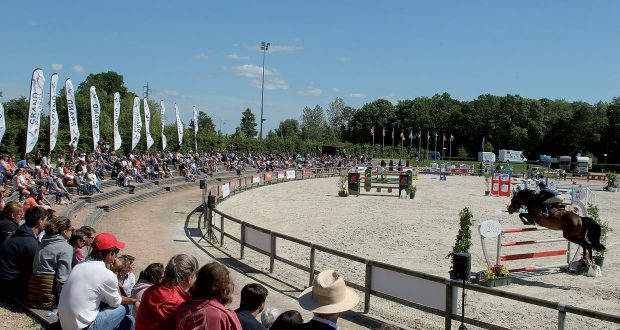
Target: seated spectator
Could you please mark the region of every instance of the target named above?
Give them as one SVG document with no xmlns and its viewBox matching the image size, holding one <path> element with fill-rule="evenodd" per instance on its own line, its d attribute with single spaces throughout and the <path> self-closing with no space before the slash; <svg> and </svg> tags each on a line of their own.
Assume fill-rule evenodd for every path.
<svg viewBox="0 0 620 330">
<path fill-rule="evenodd" d="M 46 199 L 45 195 L 47 192 L 47 190 L 45 186 L 41 185 L 42 186 L 38 186 L 35 196 L 35 199 L 38 205 L 46 209 L 46 210 L 51 208 L 51 204 L 47 198 Z"/>
<path fill-rule="evenodd" d="M 295 325 L 301 324 L 303 323 L 303 319 L 301 315 L 298 311 L 294 310 L 289 310 L 279 315 L 273 324 L 270 328 L 270 330 L 285 330 Z"/>
<path fill-rule="evenodd" d="M 92 169 L 89 169 L 86 174 L 85 177 L 86 184 L 88 185 L 88 190 L 91 191 L 96 191 L 100 193 L 101 193 L 105 192 L 101 189 L 101 183 Z"/>
<path fill-rule="evenodd" d="M 89 226 L 83 226 L 79 228 L 86 233 L 86 244 L 83 249 L 85 255 L 89 255 L 90 250 L 96 234 L 96 230 L 93 228 Z"/>
<path fill-rule="evenodd" d="M 86 244 L 86 234 L 82 229 L 74 230 L 69 240 L 69 244 L 73 247 L 72 262 L 72 267 L 73 267 L 84 260 L 84 251 L 83 249 Z"/>
<path fill-rule="evenodd" d="M 56 197 L 56 204 L 62 204 L 73 203 L 73 201 L 70 195 L 62 182 L 62 180 L 60 177 L 54 176 L 52 180 L 50 181 L 49 188 L 50 194 L 54 194 Z M 68 202 L 63 202 L 62 198 L 64 197 Z"/>
<path fill-rule="evenodd" d="M 131 306 L 136 303 L 135 299 L 120 296 L 117 276 L 105 266 L 113 263 L 121 249 L 125 247 L 124 243 L 117 240 L 115 236 L 109 233 L 102 233 L 96 236 L 92 244 L 92 252 L 89 258 L 74 267 L 60 295 L 58 314 L 62 328 L 66 330 L 79 329 L 133 329 L 135 322 L 131 314 Z"/>
<path fill-rule="evenodd" d="M 34 206 L 38 206 L 38 204 L 36 200 L 36 197 L 35 192 L 31 192 L 27 190 L 25 190 L 24 192 L 23 190 L 23 195 L 25 198 L 23 206 L 23 210 L 25 214 L 26 213 L 28 209 Z"/>
<path fill-rule="evenodd" d="M 261 314 L 261 322 L 263 326 L 267 329 L 270 329 L 272 325 L 280 313 L 279 310 L 273 307 L 265 307 L 262 313 Z"/>
<path fill-rule="evenodd" d="M 42 231 L 47 219 L 47 211 L 40 207 L 34 206 L 29 209 L 25 214 L 25 224 L 21 225 L 17 231 L 0 247 L 0 290 L 9 294 L 14 297 L 24 297 L 28 290 L 28 284 L 29 278 L 32 273 L 33 261 L 39 245 L 37 237 Z"/>
<path fill-rule="evenodd" d="M 184 254 L 179 254 L 172 257 L 166 266 L 163 281 L 150 287 L 144 292 L 140 306 L 136 318 L 136 329 L 174 329 L 177 309 L 182 303 L 191 299 L 191 294 L 186 291 L 193 285 L 196 278 L 196 273 L 198 269 L 198 263 L 195 257 Z"/>
<path fill-rule="evenodd" d="M 235 330 L 241 330 L 242 328 L 236 313 L 224 306 L 232 302 L 232 293 L 234 290 L 234 285 L 228 269 L 224 266 L 216 262 L 212 262 L 202 267 L 199 271 L 193 289 L 193 299 L 182 304 L 178 310 L 176 322 L 176 328 L 184 330 L 212 329 Z"/>
<path fill-rule="evenodd" d="M 138 281 L 132 290 L 130 296 L 140 302 L 142 299 L 143 294 L 146 290 L 153 285 L 161 283 L 163 279 L 164 275 L 164 268 L 163 264 L 159 263 L 153 263 L 148 266 L 142 271 L 141 271 L 139 276 Z"/>
<path fill-rule="evenodd" d="M 135 269 L 134 261 L 135 263 L 135 257 L 128 255 L 122 255 L 118 258 L 120 262 L 120 265 L 116 272 L 117 274 L 119 285 L 122 289 L 125 296 L 130 296 L 133 288 L 136 283 L 135 275 L 131 272 Z"/>
<path fill-rule="evenodd" d="M 51 310 L 56 305 L 63 286 L 67 279 L 72 267 L 73 248 L 66 242 L 71 236 L 72 230 L 71 221 L 67 218 L 52 218 L 45 226 L 45 235 L 42 240 L 35 255 L 33 263 L 33 273 L 29 281 L 29 285 L 28 294 L 26 298 L 26 304 L 34 308 Z"/>
<path fill-rule="evenodd" d="M 23 206 L 20 202 L 16 201 L 8 202 L 0 214 L 0 246 L 11 236 L 15 233 L 18 229 L 24 213 L 23 210 Z"/>
<path fill-rule="evenodd" d="M 129 175 L 127 170 L 124 170 L 122 177 L 123 182 L 122 185 L 123 187 L 127 187 L 130 189 L 129 193 L 132 194 L 134 193 L 135 187 L 135 186 L 130 183 L 133 181 L 133 177 Z M 120 172 L 119 175 L 120 177 Z"/>
<path fill-rule="evenodd" d="M 241 291 L 241 296 L 240 307 L 235 311 L 237 315 L 243 330 L 265 330 L 265 327 L 255 318 L 263 311 L 268 293 L 267 289 L 263 286 L 257 283 L 250 283 L 243 287 Z"/>
<path fill-rule="evenodd" d="M 313 313 L 314 317 L 308 322 L 291 327 L 292 330 L 321 329 L 331 330 L 338 329 L 337 321 L 341 314 L 357 305 L 359 298 L 353 290 L 347 287 L 343 278 L 336 272 L 332 270 L 323 270 L 314 278 L 313 285 L 302 292 L 298 300 L 301 307 Z"/>
</svg>

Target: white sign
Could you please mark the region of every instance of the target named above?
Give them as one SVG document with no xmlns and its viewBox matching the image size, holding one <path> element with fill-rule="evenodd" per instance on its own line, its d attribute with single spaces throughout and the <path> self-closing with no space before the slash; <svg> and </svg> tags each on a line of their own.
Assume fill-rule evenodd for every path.
<svg viewBox="0 0 620 330">
<path fill-rule="evenodd" d="M 482 222 L 479 227 L 479 231 L 482 236 L 486 238 L 493 238 L 498 236 L 501 234 L 502 228 L 501 224 L 496 220 L 489 220 Z"/>
<path fill-rule="evenodd" d="M 252 178 L 252 183 L 260 183 L 260 175 L 256 174 L 258 175 L 253 175 Z"/>
<path fill-rule="evenodd" d="M 271 252 L 271 235 L 262 231 L 253 228 L 247 227 L 244 227 L 245 231 L 245 242 L 246 244 L 262 251 L 268 254 L 272 253 Z"/>
<path fill-rule="evenodd" d="M 222 185 L 222 196 L 223 198 L 227 198 L 230 194 L 230 188 L 229 183 L 225 183 L 227 184 Z"/>
<path fill-rule="evenodd" d="M 386 269 L 377 266 L 373 266 L 371 272 L 371 289 L 391 296 L 433 308 L 439 310 L 445 310 L 446 303 L 445 296 L 446 284 L 428 280 Z"/>
<path fill-rule="evenodd" d="M 277 173 L 277 179 L 281 179 L 285 177 L 285 173 L 280 171 L 278 172 Z"/>
<path fill-rule="evenodd" d="M 294 170 L 287 170 L 286 173 L 286 178 L 289 179 L 295 179 L 296 175 L 296 171 Z"/>
</svg>

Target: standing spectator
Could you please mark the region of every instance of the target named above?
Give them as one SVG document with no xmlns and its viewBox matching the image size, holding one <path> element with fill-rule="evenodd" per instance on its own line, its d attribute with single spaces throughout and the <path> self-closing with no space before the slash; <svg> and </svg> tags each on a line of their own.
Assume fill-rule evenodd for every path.
<svg viewBox="0 0 620 330">
<path fill-rule="evenodd" d="M 135 261 L 135 257 L 128 255 L 122 255 L 118 258 L 120 261 L 120 266 L 118 270 L 117 269 L 117 274 L 119 285 L 123 290 L 126 296 L 130 296 L 133 288 L 136 283 L 136 279 L 133 271 L 135 267 L 134 263 Z"/>
<path fill-rule="evenodd" d="M 313 285 L 302 292 L 299 298 L 299 303 L 302 308 L 313 313 L 314 317 L 308 322 L 291 327 L 292 330 L 320 329 L 331 330 L 338 329 L 337 320 L 345 311 L 349 310 L 357 305 L 359 298 L 353 290 L 347 287 L 343 278 L 336 272 L 332 270 L 324 270 L 314 277 Z"/>
<path fill-rule="evenodd" d="M 164 275 L 164 268 L 163 264 L 159 263 L 153 263 L 148 266 L 142 271 L 141 271 L 139 276 L 138 281 L 132 290 L 130 296 L 138 300 L 138 301 L 142 301 L 143 294 L 147 289 L 153 285 L 161 283 L 163 279 Z"/>
<path fill-rule="evenodd" d="M 183 303 L 178 310 L 176 322 L 176 328 L 182 330 L 216 329 L 229 330 L 241 330 L 242 327 L 235 312 L 224 306 L 232 302 L 232 294 L 234 287 L 229 271 L 225 266 L 215 262 L 211 262 L 200 269 L 197 276 L 193 292 L 193 300 Z"/>
<path fill-rule="evenodd" d="M 267 289 L 263 286 L 257 283 L 253 283 L 245 285 L 241 291 L 241 296 L 240 307 L 235 311 L 244 330 L 263 330 L 267 329 L 255 318 L 264 310 L 265 303 L 268 293 Z"/>
<path fill-rule="evenodd" d="M 33 274 L 30 278 L 29 284 L 28 295 L 25 302 L 32 307 L 50 310 L 55 305 L 72 268 L 73 248 L 66 242 L 71 236 L 72 230 L 71 221 L 67 218 L 52 218 L 45 226 L 45 235 L 42 240 L 35 255 L 33 263 Z"/>
<path fill-rule="evenodd" d="M 198 269 L 198 262 L 195 257 L 184 254 L 179 254 L 172 257 L 165 268 L 164 278 L 162 282 L 152 286 L 144 292 L 138 313 L 136 319 L 136 329 L 175 329 L 175 321 L 178 308 L 182 303 L 191 299 L 191 294 L 186 291 L 193 285 L 196 278 L 196 273 Z"/>
<path fill-rule="evenodd" d="M 119 293 L 117 276 L 105 266 L 113 263 L 121 249 L 125 247 L 125 243 L 118 241 L 115 236 L 109 233 L 102 233 L 96 236 L 92 244 L 92 251 L 90 258 L 79 264 L 73 269 L 60 295 L 58 314 L 62 328 L 68 330 L 89 328 L 89 330 L 108 329 L 134 329 L 135 322 L 131 314 L 130 305 L 135 304 L 136 300 L 131 298 L 123 297 Z M 100 307 L 101 302 L 106 303 L 106 307 Z"/>
<path fill-rule="evenodd" d="M 20 222 L 24 214 L 23 210 L 23 206 L 20 202 L 16 201 L 8 202 L 0 214 L 0 246 L 10 237 L 18 230 Z"/>
<path fill-rule="evenodd" d="M 29 277 L 32 274 L 33 262 L 34 257 L 39 245 L 37 237 L 42 231 L 47 219 L 47 211 L 41 207 L 35 206 L 29 209 L 25 214 L 25 223 L 0 247 L 0 290 L 7 292 L 14 296 L 20 297 L 24 297 L 27 293 Z"/>
<path fill-rule="evenodd" d="M 279 315 L 273 324 L 270 328 L 270 330 L 285 330 L 295 325 L 301 324 L 303 323 L 303 319 L 301 315 L 298 311 L 294 310 L 289 310 Z"/>
</svg>

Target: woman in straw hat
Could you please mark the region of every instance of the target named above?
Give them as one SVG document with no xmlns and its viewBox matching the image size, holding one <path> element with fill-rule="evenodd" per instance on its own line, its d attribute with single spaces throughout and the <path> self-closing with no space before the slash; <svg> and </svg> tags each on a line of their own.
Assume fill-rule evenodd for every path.
<svg viewBox="0 0 620 330">
<path fill-rule="evenodd" d="M 314 279 L 312 287 L 308 288 L 302 292 L 299 298 L 299 303 L 302 308 L 313 313 L 314 317 L 309 322 L 297 325 L 290 328 L 295 330 L 314 329 L 324 329 L 329 330 L 338 329 L 336 324 L 338 319 L 344 312 L 353 308 L 358 304 L 359 298 L 357 294 L 350 288 L 346 287 L 345 281 L 338 273 L 333 270 L 324 270 L 317 275 Z"/>
</svg>

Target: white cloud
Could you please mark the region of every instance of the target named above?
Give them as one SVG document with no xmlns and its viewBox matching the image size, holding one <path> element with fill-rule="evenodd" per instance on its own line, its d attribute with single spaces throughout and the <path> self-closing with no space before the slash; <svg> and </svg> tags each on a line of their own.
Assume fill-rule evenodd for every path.
<svg viewBox="0 0 620 330">
<path fill-rule="evenodd" d="M 360 93 L 351 93 L 350 92 L 349 97 L 358 98 L 365 98 L 366 96 L 364 94 Z"/>
<path fill-rule="evenodd" d="M 350 61 L 351 59 L 351 57 L 349 56 L 341 56 L 336 58 L 338 59 L 336 60 L 341 61 Z"/>
<path fill-rule="evenodd" d="M 289 88 L 288 83 L 284 80 L 277 78 L 272 78 L 265 81 L 264 89 L 271 90 L 287 89 Z M 262 81 L 257 79 L 251 81 L 251 86 L 257 88 L 261 88 L 262 86 Z"/>
<path fill-rule="evenodd" d="M 249 58 L 248 56 L 243 56 L 236 54 L 231 54 L 226 56 L 226 58 L 229 60 L 245 60 Z"/>
<path fill-rule="evenodd" d="M 193 61 L 205 61 L 209 58 L 207 54 L 203 53 L 197 55 L 194 55 L 192 58 Z"/>
<path fill-rule="evenodd" d="M 237 75 L 247 77 L 254 78 L 261 77 L 263 68 L 260 66 L 252 64 L 246 64 L 235 67 L 228 69 L 233 72 Z M 276 70 L 265 69 L 264 76 L 272 76 L 277 75 L 280 73 Z"/>
<path fill-rule="evenodd" d="M 322 95 L 322 90 L 318 88 L 312 86 L 308 86 L 308 87 L 303 88 L 298 91 L 299 94 L 302 95 L 314 96 L 318 96 Z"/>
<path fill-rule="evenodd" d="M 73 71 L 79 74 L 84 74 L 85 70 L 83 66 L 79 65 L 74 65 L 72 69 L 73 69 Z"/>
<path fill-rule="evenodd" d="M 333 90 L 331 91 L 335 92 L 339 92 L 341 90 L 339 88 L 335 87 L 331 89 Z"/>
<path fill-rule="evenodd" d="M 63 66 L 62 64 L 51 64 L 51 68 L 56 71 L 62 70 Z"/>
</svg>

